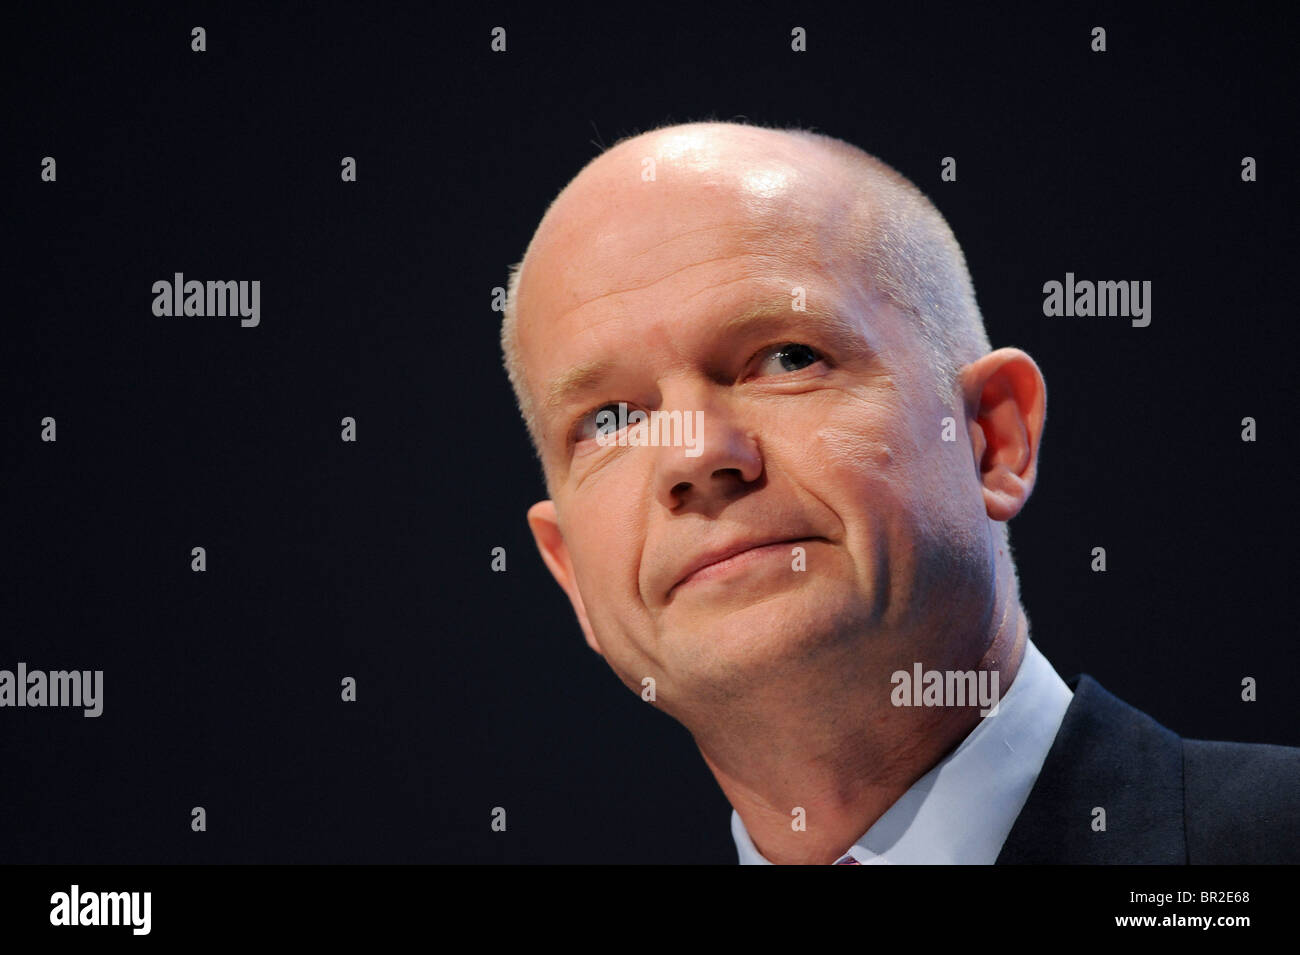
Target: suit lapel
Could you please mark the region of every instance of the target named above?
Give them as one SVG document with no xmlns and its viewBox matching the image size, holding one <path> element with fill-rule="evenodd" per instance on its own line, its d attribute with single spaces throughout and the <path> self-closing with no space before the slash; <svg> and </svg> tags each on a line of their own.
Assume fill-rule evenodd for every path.
<svg viewBox="0 0 1300 955">
<path fill-rule="evenodd" d="M 1187 860 L 1183 813 L 1182 739 L 1147 715 L 1117 699 L 1086 674 L 1068 682 L 1075 694 L 1036 782 L 996 860 L 998 864 L 1185 864 Z M 1096 830 L 1097 807 L 1105 811 L 1105 831 Z"/>
</svg>

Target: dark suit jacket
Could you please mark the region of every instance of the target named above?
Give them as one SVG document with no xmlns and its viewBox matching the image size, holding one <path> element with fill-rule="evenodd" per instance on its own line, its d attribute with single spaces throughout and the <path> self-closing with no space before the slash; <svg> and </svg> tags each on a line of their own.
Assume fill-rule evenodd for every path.
<svg viewBox="0 0 1300 955">
<path fill-rule="evenodd" d="M 1300 748 L 1263 744 L 1200 741 L 1181 738 L 1147 715 L 1117 699 L 1086 674 L 1068 681 L 1075 694 L 1036 782 L 997 859 L 997 864 L 1236 864 L 1300 862 Z M 1105 809 L 1105 831 L 1093 831 L 1094 806 Z"/>
</svg>

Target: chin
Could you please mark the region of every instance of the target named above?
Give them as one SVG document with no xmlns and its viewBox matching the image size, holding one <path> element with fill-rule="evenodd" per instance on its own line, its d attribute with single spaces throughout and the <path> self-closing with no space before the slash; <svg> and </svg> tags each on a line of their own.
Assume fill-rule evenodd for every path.
<svg viewBox="0 0 1300 955">
<path fill-rule="evenodd" d="M 692 613 L 675 623 L 660 645 L 673 648 L 678 663 L 700 683 L 716 685 L 718 689 L 745 687 L 757 682 L 767 682 L 792 668 L 805 672 L 820 665 L 820 657 L 860 651 L 861 640 L 870 633 L 870 613 L 864 612 L 856 594 L 827 593 L 824 587 L 804 586 L 757 598 L 731 599 L 692 609 Z"/>
</svg>

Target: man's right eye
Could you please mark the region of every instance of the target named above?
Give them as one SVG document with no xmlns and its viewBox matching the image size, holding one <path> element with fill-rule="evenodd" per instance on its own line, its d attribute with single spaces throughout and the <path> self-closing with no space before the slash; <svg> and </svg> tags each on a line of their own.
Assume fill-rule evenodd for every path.
<svg viewBox="0 0 1300 955">
<path fill-rule="evenodd" d="M 621 403 L 610 403 L 594 409 L 582 417 L 576 425 L 574 435 L 576 441 L 596 440 L 601 435 L 612 436 L 626 426 L 626 405 Z"/>
</svg>

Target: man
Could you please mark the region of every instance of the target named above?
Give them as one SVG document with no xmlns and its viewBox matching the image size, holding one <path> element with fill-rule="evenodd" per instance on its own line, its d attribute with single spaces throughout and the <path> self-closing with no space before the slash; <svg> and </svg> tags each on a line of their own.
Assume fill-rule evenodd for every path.
<svg viewBox="0 0 1300 955">
<path fill-rule="evenodd" d="M 904 177 L 856 148 L 816 133 L 699 122 L 656 130 L 621 142 L 592 161 L 553 201 L 510 279 L 502 340 L 507 370 L 543 469 L 548 495 L 527 513 L 541 557 L 569 598 L 587 641 L 625 683 L 687 727 L 733 808 L 732 829 L 741 863 L 1219 862 L 1300 859 L 1300 749 L 1184 741 L 1083 677 L 1068 687 L 1032 644 L 1005 529 L 1033 490 L 1046 406 L 1044 379 L 1031 357 L 1013 348 L 990 349 L 961 251 L 942 217 Z"/>
</svg>

